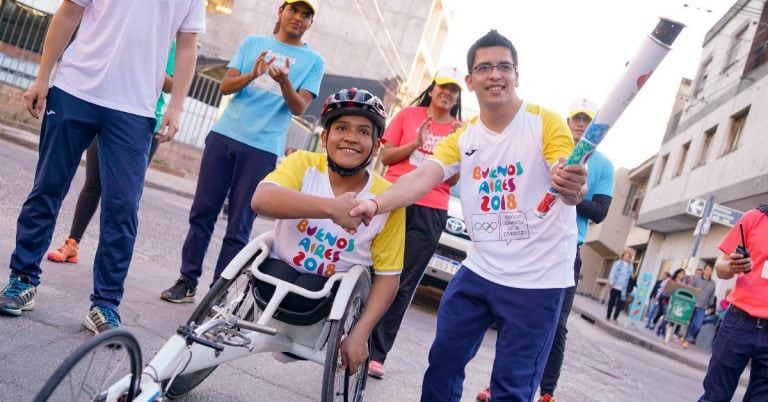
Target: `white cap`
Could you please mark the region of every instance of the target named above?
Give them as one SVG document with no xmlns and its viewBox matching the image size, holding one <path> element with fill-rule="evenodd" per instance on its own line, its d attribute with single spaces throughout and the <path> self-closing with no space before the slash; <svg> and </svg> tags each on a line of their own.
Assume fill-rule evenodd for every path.
<svg viewBox="0 0 768 402">
<path fill-rule="evenodd" d="M 462 84 L 463 78 L 461 73 L 457 67 L 449 66 L 443 66 L 438 69 L 435 75 L 434 80 L 437 85 L 453 84 L 462 89 Z"/>
<path fill-rule="evenodd" d="M 579 99 L 572 104 L 569 110 L 568 118 L 572 118 L 577 114 L 582 113 L 586 114 L 590 119 L 594 119 L 595 116 L 598 112 L 598 106 L 593 102 L 587 99 Z"/>
</svg>

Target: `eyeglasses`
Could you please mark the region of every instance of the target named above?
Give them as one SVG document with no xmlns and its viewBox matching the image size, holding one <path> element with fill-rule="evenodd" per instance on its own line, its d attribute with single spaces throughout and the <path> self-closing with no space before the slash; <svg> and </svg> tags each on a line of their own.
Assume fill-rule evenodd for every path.
<svg viewBox="0 0 768 402">
<path fill-rule="evenodd" d="M 482 63 L 472 68 L 472 73 L 483 75 L 490 74 L 495 67 L 501 74 L 508 74 L 516 70 L 516 65 L 512 63 L 500 63 L 496 65 L 491 64 L 487 63 Z"/>
</svg>

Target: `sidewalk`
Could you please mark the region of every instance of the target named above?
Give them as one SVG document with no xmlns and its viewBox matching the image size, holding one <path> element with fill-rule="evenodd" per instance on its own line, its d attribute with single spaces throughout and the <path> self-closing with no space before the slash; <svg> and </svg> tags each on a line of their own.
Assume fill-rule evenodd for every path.
<svg viewBox="0 0 768 402">
<path fill-rule="evenodd" d="M 579 315 L 612 336 L 634 344 L 692 367 L 706 372 L 711 353 L 698 348 L 694 345 L 690 345 L 686 350 L 678 343 L 673 341 L 668 345 L 655 335 L 656 331 L 644 328 L 645 320 L 639 321 L 630 320 L 626 313 L 622 312 L 618 318 L 617 322 L 606 320 L 607 305 L 601 303 L 588 297 L 576 294 L 571 313 Z M 739 382 L 743 387 L 747 385 L 749 377 L 749 367 L 743 372 Z"/>
<path fill-rule="evenodd" d="M 192 199 L 193 198 L 196 185 L 195 179 L 185 178 L 153 168 L 151 164 L 146 175 L 145 186 L 151 188 L 156 189 Z M 0 121 L 0 140 L 16 144 L 34 150 L 38 149 L 39 136 L 37 132 L 33 133 L 29 131 L 6 124 Z"/>
<path fill-rule="evenodd" d="M 644 328 L 645 321 L 638 321 L 630 320 L 626 313 L 622 312 L 619 317 L 617 322 L 605 320 L 607 305 L 601 303 L 588 297 L 576 294 L 572 311 L 614 337 L 624 340 L 683 363 L 691 367 L 705 371 L 707 370 L 710 355 L 709 351 L 704 351 L 691 344 L 688 349 L 683 349 L 678 343 L 673 341 L 668 345 L 655 335 L 655 331 Z"/>
</svg>

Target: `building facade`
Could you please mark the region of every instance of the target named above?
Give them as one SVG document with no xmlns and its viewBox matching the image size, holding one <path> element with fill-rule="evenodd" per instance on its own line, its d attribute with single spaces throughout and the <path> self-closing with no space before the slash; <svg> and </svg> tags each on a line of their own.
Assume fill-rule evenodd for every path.
<svg viewBox="0 0 768 402">
<path fill-rule="evenodd" d="M 687 91 L 678 97 L 685 100 L 682 109 L 675 113 L 654 162 L 649 184 L 637 218 L 637 225 L 652 232 L 641 270 L 655 275 L 683 267 L 690 273 L 696 268 L 712 262 L 721 254 L 717 246 L 739 214 L 718 214 L 718 211 L 746 211 L 768 201 L 768 147 L 764 134 L 768 126 L 768 99 L 763 92 L 768 80 L 765 48 L 768 44 L 768 16 L 764 1 L 740 0 L 710 29 L 705 38 L 698 72 Z M 710 225 L 698 223 L 704 200 L 713 199 L 716 213 Z M 731 283 L 718 283 L 717 294 L 720 298 Z"/>
</svg>

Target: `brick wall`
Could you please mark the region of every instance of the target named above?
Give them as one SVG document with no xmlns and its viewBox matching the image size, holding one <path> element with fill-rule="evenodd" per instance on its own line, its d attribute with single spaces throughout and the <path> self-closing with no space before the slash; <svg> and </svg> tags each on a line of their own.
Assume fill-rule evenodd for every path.
<svg viewBox="0 0 768 402">
<path fill-rule="evenodd" d="M 32 118 L 26 110 L 23 98 L 25 90 L 5 83 L 0 83 L 0 119 L 11 121 L 24 125 L 31 125 L 35 130 L 39 129 L 40 121 Z"/>
</svg>

